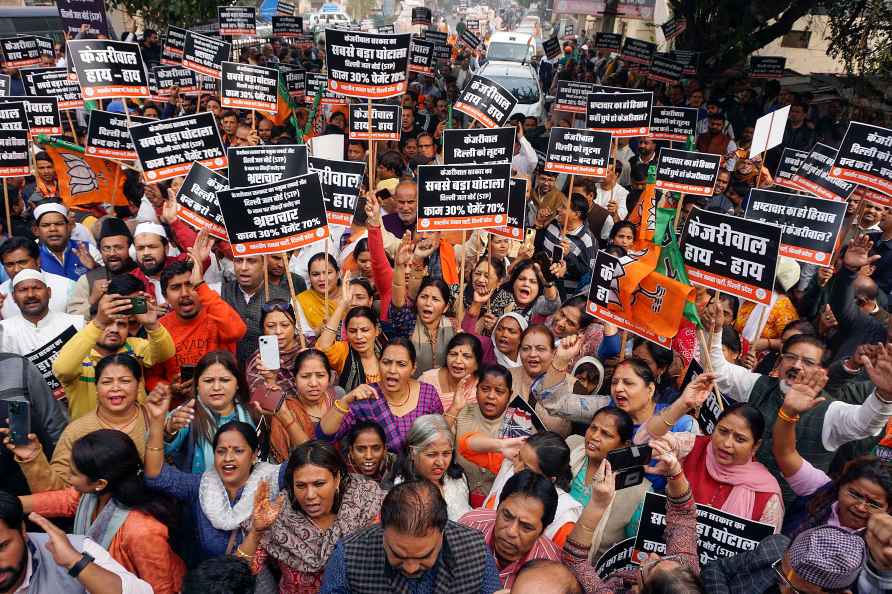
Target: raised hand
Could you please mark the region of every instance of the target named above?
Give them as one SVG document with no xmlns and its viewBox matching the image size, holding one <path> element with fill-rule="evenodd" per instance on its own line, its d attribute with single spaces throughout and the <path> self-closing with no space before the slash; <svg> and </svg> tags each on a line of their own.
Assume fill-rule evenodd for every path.
<svg viewBox="0 0 892 594">
<path fill-rule="evenodd" d="M 258 486 L 255 492 L 252 517 L 253 527 L 257 532 L 262 532 L 268 529 L 273 523 L 282 509 L 285 503 L 285 494 L 281 492 L 274 502 L 269 500 L 269 483 L 263 479 Z"/>
<path fill-rule="evenodd" d="M 508 438 L 499 440 L 499 448 L 498 450 L 506 459 L 513 460 L 517 458 L 521 447 L 523 446 L 527 439 L 526 437 L 518 437 L 514 438 Z"/>
<path fill-rule="evenodd" d="M 724 323 L 724 314 L 720 304 L 714 301 L 705 306 L 701 318 L 703 322 L 705 329 L 712 334 L 721 333 Z"/>
<path fill-rule="evenodd" d="M 71 543 L 65 533 L 46 518 L 33 512 L 28 515 L 29 520 L 41 528 L 50 537 L 45 546 L 51 554 L 55 562 L 61 567 L 66 568 L 70 568 L 76 564 L 82 557 L 82 553 L 78 552 Z"/>
<path fill-rule="evenodd" d="M 716 373 L 702 373 L 690 382 L 681 395 L 680 398 L 685 405 L 689 410 L 700 407 L 710 395 L 712 393 L 713 385 L 718 376 Z"/>
<path fill-rule="evenodd" d="M 85 267 L 92 270 L 98 265 L 90 253 L 90 252 L 86 242 L 78 242 L 75 249 L 75 252 L 78 258 Z"/>
<path fill-rule="evenodd" d="M 161 221 L 169 225 L 176 221 L 178 212 L 179 206 L 174 198 L 169 198 L 164 201 L 160 217 Z"/>
<path fill-rule="evenodd" d="M 592 478 L 591 489 L 591 498 L 599 502 L 603 505 L 608 505 L 612 501 L 615 494 L 615 477 L 609 462 L 605 457 Z"/>
<path fill-rule="evenodd" d="M 652 472 L 668 476 L 673 476 L 681 471 L 681 465 L 673 448 L 669 441 L 665 438 L 651 440 L 649 444 L 651 446 L 653 454 L 653 459 L 658 461 L 656 466 L 652 468 Z"/>
<path fill-rule="evenodd" d="M 862 363 L 869 378 L 874 384 L 877 390 L 877 395 L 884 400 L 888 401 L 892 401 L 892 344 L 879 345 L 876 351 L 875 361 L 866 356 L 862 357 Z"/>
<path fill-rule="evenodd" d="M 873 243 L 867 235 L 860 235 L 849 242 L 843 259 L 843 263 L 849 270 L 856 271 L 864 266 L 872 264 L 880 259 L 881 255 L 870 255 L 870 251 L 873 247 Z"/>
<path fill-rule="evenodd" d="M 887 513 L 877 513 L 871 515 L 868 521 L 865 538 L 869 549 L 871 559 L 878 568 L 884 571 L 889 571 L 892 567 L 892 517 Z"/>
<path fill-rule="evenodd" d="M 171 398 L 171 391 L 169 385 L 160 382 L 147 396 L 145 402 L 145 407 L 149 417 L 150 421 L 158 421 L 163 423 L 169 409 Z"/>
<path fill-rule="evenodd" d="M 566 368 L 570 362 L 578 356 L 584 342 L 578 334 L 574 334 L 561 339 L 558 343 L 553 362 L 553 366 L 557 368 Z"/>
<path fill-rule="evenodd" d="M 166 432 L 171 435 L 177 433 L 183 428 L 189 426 L 194 418 L 195 412 L 195 399 L 193 398 L 180 406 L 175 408 L 166 422 Z"/>
<path fill-rule="evenodd" d="M 395 266 L 404 269 L 410 265 L 413 255 L 415 249 L 410 232 L 406 231 L 402 238 L 395 257 Z"/>
<path fill-rule="evenodd" d="M 381 204 L 374 192 L 370 191 L 366 195 L 367 200 L 365 208 L 367 219 L 367 226 L 372 227 L 381 227 L 382 223 Z"/>
<path fill-rule="evenodd" d="M 362 384 L 350 392 L 343 398 L 341 400 L 348 405 L 354 402 L 370 399 L 378 399 L 378 394 L 369 384 Z"/>
<path fill-rule="evenodd" d="M 828 379 L 826 371 L 820 367 L 801 371 L 798 375 L 785 396 L 782 408 L 783 412 L 789 416 L 795 416 L 800 415 L 811 410 L 827 399 L 819 396 Z"/>
</svg>

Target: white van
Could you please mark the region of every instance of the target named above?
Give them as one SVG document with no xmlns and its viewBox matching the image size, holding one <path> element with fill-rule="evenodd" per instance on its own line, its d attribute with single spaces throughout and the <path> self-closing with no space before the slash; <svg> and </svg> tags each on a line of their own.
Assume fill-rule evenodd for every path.
<svg viewBox="0 0 892 594">
<path fill-rule="evenodd" d="M 536 48 L 535 38 L 531 34 L 514 32 L 494 32 L 490 38 L 487 48 L 486 57 L 487 61 L 500 61 L 524 63 L 529 63 L 535 54 Z"/>
<path fill-rule="evenodd" d="M 323 13 L 311 13 L 307 15 L 309 22 L 309 31 L 316 32 L 324 31 L 325 28 L 333 28 L 337 25 L 341 25 L 345 26 L 350 25 L 352 21 L 346 13 L 342 12 L 327 12 Z"/>
</svg>

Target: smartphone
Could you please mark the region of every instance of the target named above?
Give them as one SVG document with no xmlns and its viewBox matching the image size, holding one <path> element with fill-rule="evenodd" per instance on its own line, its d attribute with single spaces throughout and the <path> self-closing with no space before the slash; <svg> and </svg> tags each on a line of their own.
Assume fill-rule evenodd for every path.
<svg viewBox="0 0 892 594">
<path fill-rule="evenodd" d="M 29 445 L 29 441 L 28 436 L 31 431 L 30 403 L 26 401 L 12 400 L 8 402 L 8 423 L 10 431 L 9 434 L 11 441 L 14 445 Z"/>
<path fill-rule="evenodd" d="M 525 237 L 524 242 L 530 245 L 534 244 L 535 236 L 535 229 L 530 228 L 532 229 L 527 229 Z"/>
<path fill-rule="evenodd" d="M 615 478 L 615 489 L 616 491 L 637 485 L 643 482 L 645 475 L 645 470 L 644 466 L 636 466 L 638 467 L 628 468 L 614 474 Z"/>
<path fill-rule="evenodd" d="M 253 401 L 258 403 L 262 409 L 273 413 L 277 412 L 283 403 L 285 398 L 285 394 L 283 390 L 266 390 L 256 397 Z"/>
<path fill-rule="evenodd" d="M 631 468 L 645 466 L 650 462 L 652 454 L 652 450 L 650 446 L 646 445 L 630 446 L 613 450 L 607 454 L 607 459 L 610 464 L 613 471 L 616 472 Z"/>
<path fill-rule="evenodd" d="M 563 246 L 555 245 L 552 251 L 551 257 L 552 263 L 560 263 L 563 259 L 564 255 L 564 251 Z"/>
<path fill-rule="evenodd" d="M 182 382 L 190 381 L 194 378 L 196 366 L 194 365 L 182 365 L 181 367 L 180 378 Z"/>
<path fill-rule="evenodd" d="M 259 349 L 261 362 L 266 369 L 271 370 L 278 370 L 280 367 L 280 354 L 277 336 L 267 335 L 263 335 L 258 338 L 259 342 Z"/>
<path fill-rule="evenodd" d="M 365 196 L 359 196 L 356 201 L 353 217 L 353 223 L 361 226 L 367 224 L 367 215 L 366 211 L 367 199 Z"/>
<path fill-rule="evenodd" d="M 131 304 L 130 315 L 134 315 L 145 314 L 148 310 L 148 306 L 146 298 L 142 296 L 130 297 Z"/>
</svg>

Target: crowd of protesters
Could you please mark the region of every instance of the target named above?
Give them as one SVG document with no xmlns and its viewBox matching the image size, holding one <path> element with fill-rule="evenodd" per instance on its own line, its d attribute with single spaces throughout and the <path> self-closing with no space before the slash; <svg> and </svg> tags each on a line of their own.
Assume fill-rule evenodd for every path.
<svg viewBox="0 0 892 594">
<path fill-rule="evenodd" d="M 258 592 L 347 594 L 352 592 L 547 593 L 892 592 L 892 255 L 892 210 L 857 189 L 851 197 L 833 266 L 817 267 L 781 257 L 770 307 L 696 288 L 696 307 L 705 327 L 705 343 L 684 326 L 669 349 L 624 334 L 585 310 L 593 259 L 598 249 L 624 256 L 640 231 L 630 220 L 664 143 L 648 137 L 620 141 L 604 179 L 546 173 L 539 158 L 552 126 L 584 126 L 567 113 L 510 118 L 517 131 L 511 174 L 529 179 L 526 241 L 512 241 L 477 230 L 466 237 L 417 230 L 417 166 L 439 162 L 444 128 L 470 126 L 473 120 L 450 108 L 469 75 L 486 57 L 459 47 L 434 76 L 412 75 L 402 105 L 401 140 L 376 143 L 374 188 L 363 187 L 366 222 L 333 231 L 333 238 L 285 256 L 243 256 L 177 218 L 180 179 L 148 185 L 128 171 L 125 207 L 67 206 L 52 159 L 37 147 L 34 177 L 7 180 L 12 226 L 0 247 L 0 403 L 29 402 L 31 434 L 16 443 L 0 428 L 0 594 L 31 592 L 171 593 Z M 815 142 L 838 145 L 850 120 L 884 124 L 839 99 L 820 105 L 775 83 L 758 84 L 744 76 L 654 85 L 583 36 L 565 41 L 559 58 L 539 60 L 538 77 L 546 93 L 563 79 L 653 90 L 656 103 L 699 109 L 695 150 L 724 156 L 712 198 L 687 197 L 682 205 L 741 215 L 751 187 L 769 188 L 783 147 L 808 151 Z M 368 161 L 369 143 L 347 139 L 345 110 L 302 106 L 294 112 L 299 129 L 256 114 L 222 109 L 217 96 L 173 93 L 168 103 L 110 101 L 105 108 L 159 119 L 206 110 L 215 114 L 226 146 L 297 143 L 310 134 L 343 134 L 346 160 Z M 770 525 L 774 533 L 751 550 L 702 564 L 698 549 L 696 503 Z M 599 576 L 594 563 L 607 550 L 636 533 L 647 492 L 667 495 L 665 555 L 651 554 L 635 568 Z M 324 35 L 315 46 L 299 48 L 279 39 L 240 50 L 239 60 L 259 65 L 295 64 L 314 72 L 324 66 Z M 609 452 L 647 443 L 654 456 L 643 483 L 617 491 Z M 762 159 L 748 151 L 757 118 L 787 105 L 791 107 L 783 142 Z M 542 421 L 529 437 L 507 437 L 516 396 Z M 728 400 L 711 434 L 704 434 L 694 417 L 715 389 Z M 56 386 L 27 357 L 68 330 L 51 366 Z M 275 369 L 259 355 L 258 337 L 275 336 L 281 360 Z M 139 42 L 149 66 L 160 59 L 160 37 L 148 30 Z M 683 385 L 687 365 L 708 360 L 710 371 Z M 553 247 L 563 247 L 563 260 L 551 261 Z M 11 70 L 13 95 L 22 80 Z M 131 312 L 141 296 L 146 310 Z"/>
</svg>

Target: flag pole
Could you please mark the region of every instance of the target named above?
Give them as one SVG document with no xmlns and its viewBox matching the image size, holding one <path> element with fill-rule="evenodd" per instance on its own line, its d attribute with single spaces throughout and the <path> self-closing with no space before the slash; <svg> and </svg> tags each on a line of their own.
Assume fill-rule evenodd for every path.
<svg viewBox="0 0 892 594">
<path fill-rule="evenodd" d="M 66 115 L 72 134 L 75 143 L 79 143 L 79 139 L 72 119 L 70 110 L 65 110 Z"/>
<path fill-rule="evenodd" d="M 619 361 L 625 360 L 625 356 L 628 338 L 628 330 L 623 330 L 621 334 L 621 341 L 619 357 Z"/>
<path fill-rule="evenodd" d="M 375 192 L 375 173 L 374 150 L 374 144 L 372 130 L 372 101 L 369 97 L 367 105 L 368 112 L 367 113 L 368 149 L 367 154 L 369 185 L 369 192 Z"/>
<path fill-rule="evenodd" d="M 709 346 L 706 339 L 704 331 L 702 327 L 697 327 L 696 330 L 701 353 L 706 371 L 710 373 L 714 371 L 709 350 Z M 717 385 L 713 382 L 713 393 L 715 394 L 720 411 L 724 411 L 724 407 L 722 397 Z"/>
<path fill-rule="evenodd" d="M 565 211 L 562 232 L 562 238 L 566 238 L 567 233 L 568 229 L 570 208 L 572 203 L 572 197 L 573 189 L 575 182 L 575 174 L 571 174 L 570 183 L 568 190 L 567 203 Z"/>
<path fill-rule="evenodd" d="M 2 181 L 3 187 L 3 194 L 4 198 L 7 229 L 7 237 L 13 237 L 12 227 L 11 220 L 11 206 L 9 202 L 7 179 L 4 177 Z"/>
<path fill-rule="evenodd" d="M 462 259 L 460 267 L 460 276 L 459 291 L 457 309 L 457 318 L 460 330 L 463 321 L 464 311 L 464 303 L 465 275 L 465 260 L 466 262 L 464 246 L 466 241 L 466 230 L 462 228 L 462 233 L 461 244 L 463 248 L 462 251 Z"/>
<path fill-rule="evenodd" d="M 263 267 L 264 297 L 264 301 L 268 302 L 270 297 L 269 294 L 269 277 L 267 256 L 263 254 Z"/>
</svg>

